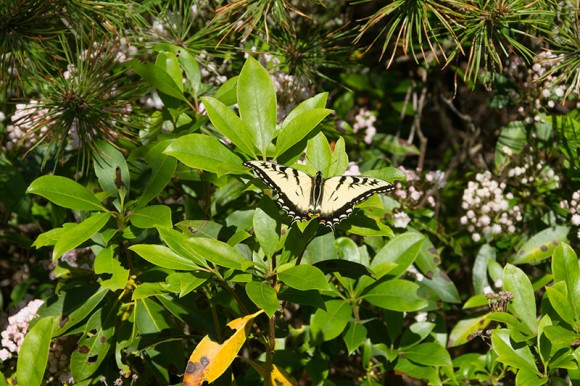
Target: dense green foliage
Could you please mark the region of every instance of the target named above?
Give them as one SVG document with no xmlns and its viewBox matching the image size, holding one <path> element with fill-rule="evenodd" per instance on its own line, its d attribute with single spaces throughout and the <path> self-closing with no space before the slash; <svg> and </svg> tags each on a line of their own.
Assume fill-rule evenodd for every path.
<svg viewBox="0 0 580 386">
<path fill-rule="evenodd" d="M 379 385 L 384 384 L 580 384 L 580 267 L 577 254 L 580 244 L 580 60 L 579 3 L 571 1 L 365 1 L 361 2 L 149 0 L 5 0 L 0 3 L 0 108 L 0 385 L 80 384 L 179 385 L 191 364 L 205 367 L 205 377 L 221 384 Z M 314 219 L 293 224 L 276 204 L 270 190 L 242 164 L 250 159 L 268 159 L 326 177 L 358 172 L 394 183 L 394 194 L 371 197 L 333 232 Z M 207 344 L 220 347 L 220 355 L 198 351 Z"/>
</svg>

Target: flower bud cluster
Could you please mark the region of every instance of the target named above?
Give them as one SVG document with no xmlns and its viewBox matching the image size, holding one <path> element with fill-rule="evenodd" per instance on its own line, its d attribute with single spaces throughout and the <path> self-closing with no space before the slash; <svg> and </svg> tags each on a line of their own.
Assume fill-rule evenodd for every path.
<svg viewBox="0 0 580 386">
<path fill-rule="evenodd" d="M 462 201 L 462 207 L 467 213 L 459 219 L 461 224 L 466 226 L 468 230 L 472 235 L 472 240 L 476 242 L 480 241 L 482 237 L 489 238 L 502 234 L 512 234 L 516 232 L 516 225 L 523 220 L 522 211 L 519 205 L 509 205 L 514 198 L 513 194 L 506 191 L 506 183 L 495 181 L 489 171 L 476 174 L 475 181 L 470 181 L 467 187 L 464 191 Z"/>
<path fill-rule="evenodd" d="M 4 330 L 0 334 L 0 362 L 5 361 L 11 358 L 19 352 L 25 336 L 28 331 L 28 327 L 31 320 L 38 316 L 37 311 L 44 301 L 36 299 L 29 302 L 16 313 L 8 318 L 8 324 Z"/>
<path fill-rule="evenodd" d="M 446 185 L 445 173 L 439 170 L 423 173 L 400 166 L 399 168 L 406 176 L 406 183 L 396 182 L 394 194 L 401 206 L 394 215 L 394 226 L 397 228 L 406 228 L 411 219 L 408 213 L 415 209 L 421 208 L 425 206 L 432 208 L 436 207 L 435 193 Z"/>
<path fill-rule="evenodd" d="M 564 200 L 560 201 L 560 207 L 567 210 L 569 212 L 572 225 L 579 227 L 577 237 L 580 238 L 580 190 L 576 190 L 572 195 L 571 200 Z"/>
<path fill-rule="evenodd" d="M 39 138 L 48 134 L 49 130 L 49 125 L 43 125 L 37 130 L 38 123 L 42 122 L 43 118 L 48 114 L 48 109 L 39 107 L 37 100 L 32 100 L 27 104 L 17 104 L 15 113 L 11 116 L 12 124 L 7 125 L 6 129 L 8 142 L 6 143 L 7 149 L 14 149 L 18 144 L 24 148 L 28 149 L 37 143 Z"/>
<path fill-rule="evenodd" d="M 363 107 L 362 106 L 354 118 L 354 122 L 352 128 L 354 133 L 360 132 L 364 132 L 364 137 L 363 141 L 367 144 L 371 144 L 374 137 L 377 132 L 375 125 L 377 119 L 374 113 Z"/>
</svg>

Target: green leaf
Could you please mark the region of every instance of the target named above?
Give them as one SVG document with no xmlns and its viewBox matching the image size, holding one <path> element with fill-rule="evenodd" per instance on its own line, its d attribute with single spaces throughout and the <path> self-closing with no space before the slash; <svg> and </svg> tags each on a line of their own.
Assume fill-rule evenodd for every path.
<svg viewBox="0 0 580 386">
<path fill-rule="evenodd" d="M 246 292 L 251 301 L 255 304 L 260 308 L 264 310 L 268 317 L 272 317 L 280 306 L 277 296 L 276 292 L 268 282 L 264 281 L 252 281 L 247 283 L 245 287 Z"/>
<path fill-rule="evenodd" d="M 260 151 L 262 156 L 266 156 L 266 150 L 272 140 L 277 122 L 277 112 L 276 93 L 268 72 L 253 58 L 249 57 L 246 61 L 239 76 L 237 84 L 237 94 L 240 117 L 246 126 L 253 128 L 253 142 Z"/>
<path fill-rule="evenodd" d="M 114 252 L 115 248 L 111 246 L 100 251 L 95 258 L 94 267 L 94 272 L 99 275 L 104 274 L 110 275 L 110 278 L 101 281 L 101 287 L 114 291 L 125 288 L 129 278 L 129 270 L 125 269 L 115 257 Z"/>
<path fill-rule="evenodd" d="M 183 86 L 181 81 L 177 84 L 169 73 L 163 68 L 155 64 L 142 64 L 136 59 L 132 59 L 123 63 L 133 69 L 138 75 L 153 86 L 157 90 L 172 97 L 185 102 L 188 102 L 182 91 Z"/>
<path fill-rule="evenodd" d="M 561 281 L 553 284 L 552 286 L 546 287 L 546 292 L 549 300 L 552 306 L 556 312 L 564 321 L 570 325 L 575 327 L 577 323 L 575 316 L 575 307 L 571 304 L 569 298 L 569 294 L 565 282 Z"/>
<path fill-rule="evenodd" d="M 152 334 L 156 334 L 165 329 L 169 329 L 171 326 L 167 320 L 167 315 L 166 315 L 163 307 L 150 298 L 144 298 L 135 300 L 135 322 L 138 331 L 141 335 Z"/>
<path fill-rule="evenodd" d="M 37 321 L 27 333 L 22 343 L 18 356 L 16 371 L 16 377 L 19 385 L 35 386 L 42 384 L 48 359 L 50 345 L 53 334 L 54 323 L 55 321 L 53 317 L 45 317 Z"/>
<path fill-rule="evenodd" d="M 179 287 L 179 296 L 182 297 L 186 295 L 206 282 L 210 278 L 210 274 L 205 272 L 176 272 L 171 274 L 166 277 L 166 281 L 170 287 Z"/>
<path fill-rule="evenodd" d="M 534 333 L 537 331 L 536 299 L 535 299 L 533 287 L 527 275 L 522 270 L 515 266 L 510 264 L 507 264 L 504 269 L 503 279 L 504 289 L 512 293 L 513 297 L 511 306 L 515 315 L 520 318 L 523 323 Z"/>
<path fill-rule="evenodd" d="M 177 87 L 182 94 L 184 90 L 183 79 L 182 72 L 176 57 L 174 53 L 168 52 L 158 52 L 155 63 L 156 66 L 170 76 L 173 82 Z"/>
<path fill-rule="evenodd" d="M 521 151 L 523 147 L 527 144 L 528 140 L 526 128 L 526 124 L 522 121 L 513 121 L 508 123 L 508 126 L 503 128 L 500 133 L 495 150 L 495 164 L 500 172 L 510 161 L 510 157 L 506 155 L 504 148 L 510 149 L 512 153 L 517 154 Z"/>
<path fill-rule="evenodd" d="M 99 308 L 90 318 L 86 324 L 83 334 L 79 340 L 77 348 L 71 355 L 70 364 L 71 373 L 76 382 L 89 378 L 96 371 L 108 353 L 115 330 L 114 325 L 114 318 L 115 314 L 112 312 L 111 307 Z M 105 315 L 103 310 L 107 311 Z"/>
<path fill-rule="evenodd" d="M 220 101 L 226 105 L 231 106 L 237 103 L 237 87 L 238 77 L 236 76 L 229 79 L 218 88 L 214 95 L 214 98 Z"/>
<path fill-rule="evenodd" d="M 571 306 L 576 319 L 580 320 L 580 272 L 577 255 L 569 245 L 564 243 L 561 243 L 555 248 L 552 259 L 552 270 L 554 282 L 563 282 L 566 284 L 568 296 L 569 297 L 568 302 Z"/>
<path fill-rule="evenodd" d="M 55 245 L 53 253 L 53 261 L 55 261 L 65 253 L 77 247 L 92 237 L 103 228 L 111 217 L 110 213 L 104 213 L 96 213 L 82 222 L 71 227 L 61 234 Z"/>
<path fill-rule="evenodd" d="M 278 225 L 276 220 L 268 215 L 265 211 L 259 207 L 254 211 L 253 225 L 254 233 L 266 257 L 269 258 L 281 248 L 279 235 L 277 231 Z"/>
<path fill-rule="evenodd" d="M 322 296 L 319 291 L 315 290 L 311 290 L 301 291 L 288 287 L 282 289 L 278 296 L 280 300 L 290 301 L 292 303 L 310 306 L 317 308 L 325 309 L 325 305 L 324 300 Z"/>
<path fill-rule="evenodd" d="M 566 241 L 569 230 L 569 227 L 561 226 L 554 226 L 546 229 L 536 234 L 532 237 L 520 248 L 511 264 L 516 264 L 537 263 L 551 256 L 555 247 L 561 242 Z"/>
<path fill-rule="evenodd" d="M 290 121 L 294 120 L 298 116 L 307 111 L 315 109 L 324 109 L 326 106 L 328 98 L 328 92 L 324 92 L 318 94 L 303 101 L 291 110 L 286 117 L 282 123 L 280 127 L 286 127 Z"/>
<path fill-rule="evenodd" d="M 354 279 L 358 279 L 364 275 L 371 277 L 373 277 L 373 272 L 369 268 L 362 264 L 346 260 L 336 259 L 332 259 L 330 260 L 326 260 L 315 263 L 314 266 L 319 269 L 325 274 L 334 273 L 336 272 L 345 277 Z"/>
<path fill-rule="evenodd" d="M 164 51 L 173 53 L 184 72 L 189 83 L 196 94 L 199 90 L 201 83 L 201 72 L 198 64 L 194 57 L 183 47 L 165 43 L 161 43 L 154 46 L 153 50 L 157 52 Z M 178 82 L 182 82 L 181 75 L 181 71 L 178 72 L 179 77 L 173 76 L 174 81 Z"/>
<path fill-rule="evenodd" d="M 332 152 L 327 139 L 324 134 L 321 132 L 307 142 L 306 154 L 307 164 L 311 166 L 316 171 L 322 171 L 325 177 L 329 177 L 328 171 L 331 165 Z"/>
<path fill-rule="evenodd" d="M 290 287 L 300 290 L 329 290 L 330 287 L 324 273 L 314 266 L 306 265 L 301 265 L 297 266 L 294 266 L 285 270 L 278 272 L 278 279 Z"/>
<path fill-rule="evenodd" d="M 425 380 L 425 384 L 434 385 L 441 385 L 442 383 L 438 375 L 438 371 L 436 368 L 417 365 L 405 358 L 400 358 L 396 363 L 394 368 L 397 373 L 401 373 L 406 374 L 410 377 L 414 379 Z"/>
<path fill-rule="evenodd" d="M 344 138 L 341 136 L 335 143 L 333 148 L 331 160 L 331 164 L 329 170 L 329 175 L 343 175 L 347 169 L 349 165 L 348 155 L 346 151 L 346 146 Z"/>
<path fill-rule="evenodd" d="M 168 141 L 160 141 L 153 146 L 145 155 L 145 159 L 148 165 L 151 169 L 151 174 L 140 197 L 138 198 L 136 207 L 143 207 L 150 201 L 159 195 L 166 187 L 173 176 L 176 169 L 177 163 L 176 159 L 163 153 L 167 147 L 172 142 Z"/>
<path fill-rule="evenodd" d="M 243 152 L 249 155 L 253 158 L 256 158 L 256 154 L 253 143 L 252 132 L 236 114 L 224 104 L 218 100 L 210 97 L 201 97 L 202 100 L 212 123 L 217 130 L 226 137 Z"/>
<path fill-rule="evenodd" d="M 439 344 L 434 342 L 428 342 L 419 344 L 401 352 L 406 358 L 418 364 L 429 366 L 453 366 L 449 352 Z"/>
<path fill-rule="evenodd" d="M 473 287 L 476 294 L 484 294 L 486 288 L 492 288 L 488 280 L 488 265 L 490 261 L 496 261 L 496 252 L 495 248 L 488 244 L 483 244 L 480 248 L 474 262 L 472 272 L 472 277 Z"/>
<path fill-rule="evenodd" d="M 200 268 L 192 261 L 178 255 L 168 248 L 160 245 L 151 245 L 142 244 L 131 246 L 129 249 L 133 251 L 143 258 L 151 263 L 164 268 L 180 270 L 196 270 Z"/>
<path fill-rule="evenodd" d="M 130 190 L 130 177 L 129 168 L 123 155 L 115 146 L 104 140 L 100 140 L 95 143 L 96 149 L 93 156 L 93 167 L 101 187 L 104 192 L 116 192 L 120 188 L 116 185 L 120 182 L 125 186 L 127 190 Z"/>
<path fill-rule="evenodd" d="M 385 265 L 388 269 L 388 274 L 397 277 L 403 274 L 415 260 L 421 250 L 425 237 L 421 234 L 417 232 L 407 232 L 397 236 L 391 240 L 382 248 L 378 252 L 371 262 L 370 267 L 378 279 L 386 274 L 385 269 L 381 268 Z M 384 263 L 396 263 L 397 267 L 393 269 L 391 264 Z"/>
<path fill-rule="evenodd" d="M 199 237 L 189 239 L 188 243 L 192 248 L 196 250 L 199 255 L 205 259 L 219 266 L 227 268 L 236 269 L 244 271 L 249 267 L 253 265 L 253 263 L 245 258 L 238 250 L 223 242 L 214 239 Z"/>
<path fill-rule="evenodd" d="M 91 284 L 91 285 L 64 287 L 63 292 L 58 299 L 54 315 L 62 317 L 58 329 L 54 335 L 59 336 L 67 332 L 78 323 L 85 319 L 101 302 L 109 292 L 109 288 L 99 287 Z"/>
<path fill-rule="evenodd" d="M 164 153 L 171 155 L 175 157 L 189 167 L 208 171 L 217 174 L 219 177 L 226 174 L 247 174 L 247 168 L 242 165 L 242 160 L 236 154 L 231 151 L 216 138 L 202 134 L 190 134 L 175 139 L 166 149 Z"/>
<path fill-rule="evenodd" d="M 305 111 L 288 122 L 284 121 L 285 125 L 282 126 L 276 142 L 276 154 L 274 158 L 276 158 L 288 150 L 293 146 L 305 138 L 313 130 L 314 130 L 319 123 L 333 111 L 328 109 L 315 108 L 310 110 Z"/>
<path fill-rule="evenodd" d="M 185 258 L 202 267 L 207 267 L 207 263 L 205 259 L 197 250 L 195 246 L 190 242 L 191 238 L 184 234 L 171 228 L 161 227 L 157 228 L 161 238 L 169 247 L 173 251 L 182 257 Z"/>
<path fill-rule="evenodd" d="M 367 338 L 367 330 L 362 323 L 350 321 L 346 332 L 343 338 L 348 350 L 349 355 L 353 353 Z"/>
<path fill-rule="evenodd" d="M 33 181 L 27 189 L 27 193 L 39 195 L 60 206 L 75 210 L 92 210 L 103 211 L 105 209 L 96 196 L 81 185 L 74 181 L 65 177 L 50 175 L 40 177 Z"/>
<path fill-rule="evenodd" d="M 343 332 L 351 316 L 352 312 L 351 306 L 346 302 L 342 300 L 330 300 L 325 302 L 326 310 L 318 309 L 312 316 L 310 322 L 310 332 L 314 342 L 319 343 L 331 340 L 335 338 Z"/>
<path fill-rule="evenodd" d="M 513 368 L 515 372 L 519 369 L 524 369 L 528 371 L 539 375 L 540 374 L 537 368 L 535 359 L 529 347 L 524 342 L 518 343 L 513 342 L 510 338 L 510 331 L 507 329 L 496 329 L 492 331 L 492 347 L 494 351 L 498 356 L 497 360 Z"/>
<path fill-rule="evenodd" d="M 441 300 L 447 303 L 461 303 L 461 298 L 457 288 L 444 271 L 437 267 L 432 271 L 430 272 L 431 276 L 429 279 L 424 279 L 421 283 L 435 292 Z"/>
<path fill-rule="evenodd" d="M 419 297 L 417 294 L 418 285 L 406 280 L 394 279 L 381 282 L 371 288 L 363 297 L 365 300 L 374 305 L 388 310 L 409 312 L 413 311 L 417 311 L 427 306 L 427 301 Z"/>
<path fill-rule="evenodd" d="M 153 205 L 138 209 L 137 209 L 130 214 L 129 219 L 135 227 L 144 229 L 158 227 L 172 227 L 171 210 L 168 206 L 162 205 Z"/>
</svg>

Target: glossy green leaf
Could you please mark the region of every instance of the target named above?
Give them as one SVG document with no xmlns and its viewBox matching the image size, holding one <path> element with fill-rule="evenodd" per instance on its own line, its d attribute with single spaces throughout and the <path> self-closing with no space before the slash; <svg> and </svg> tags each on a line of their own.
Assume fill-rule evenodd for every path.
<svg viewBox="0 0 580 386">
<path fill-rule="evenodd" d="M 410 281 L 397 279 L 384 281 L 374 286 L 363 296 L 365 300 L 374 305 L 389 310 L 405 312 L 417 311 L 423 308 L 427 305 L 427 301 L 419 297 L 417 294 L 418 285 Z"/>
<path fill-rule="evenodd" d="M 552 255 L 554 249 L 559 243 L 567 240 L 567 236 L 569 232 L 569 227 L 561 226 L 554 226 L 546 229 L 536 234 L 527 241 L 518 251 L 512 263 L 514 264 L 537 263 L 548 258 Z"/>
<path fill-rule="evenodd" d="M 175 157 L 186 165 L 192 168 L 199 169 L 214 173 L 219 177 L 226 174 L 243 174 L 247 173 L 247 168 L 242 165 L 242 160 L 224 145 L 216 138 L 203 134 L 190 134 L 175 139 L 166 149 L 164 153 L 171 155 Z"/>
<path fill-rule="evenodd" d="M 438 373 L 438 369 L 431 367 L 424 366 L 416 364 L 409 360 L 405 358 L 400 358 L 395 365 L 395 372 L 406 374 L 415 379 L 424 380 L 426 384 L 435 385 L 440 385 L 441 383 Z"/>
<path fill-rule="evenodd" d="M 402 336 L 400 340 L 399 347 L 401 351 L 406 350 L 416 345 L 422 341 L 428 336 L 429 336 L 435 327 L 435 323 L 425 322 L 417 322 L 410 325 L 408 329 L 405 329 Z"/>
<path fill-rule="evenodd" d="M 237 84 L 237 96 L 240 116 L 246 126 L 253 128 L 253 142 L 260 151 L 261 155 L 266 156 L 266 149 L 271 143 L 277 123 L 277 112 L 276 93 L 268 72 L 253 58 L 249 57 L 246 61 L 239 76 Z"/>
<path fill-rule="evenodd" d="M 280 300 L 284 300 L 292 302 L 292 303 L 310 306 L 317 308 L 325 309 L 324 299 L 318 290 L 310 290 L 302 291 L 294 289 L 289 287 L 284 287 L 281 291 L 278 296 Z"/>
<path fill-rule="evenodd" d="M 236 269 L 244 271 L 254 264 L 245 258 L 238 250 L 223 242 L 214 239 L 199 237 L 189 239 L 188 244 L 203 258 L 221 267 Z"/>
<path fill-rule="evenodd" d="M 361 264 L 366 263 L 368 264 L 368 256 L 365 262 L 361 260 L 361 254 L 359 250 L 358 246 L 351 238 L 345 237 L 341 237 L 337 239 L 336 238 L 335 243 L 340 259 L 347 261 Z"/>
<path fill-rule="evenodd" d="M 201 97 L 202 100 L 212 123 L 217 130 L 226 137 L 243 152 L 253 158 L 256 158 L 256 154 L 253 142 L 252 132 L 240 118 L 229 108 L 223 103 L 217 99 L 209 97 Z"/>
<path fill-rule="evenodd" d="M 166 43 L 161 43 L 154 46 L 153 50 L 157 52 L 164 51 L 173 53 L 182 69 L 188 82 L 196 94 L 199 90 L 201 82 L 201 71 L 198 64 L 193 55 L 190 54 L 189 51 L 180 46 Z M 181 82 L 181 71 L 175 73 L 180 77 L 172 76 L 175 82 Z"/>
<path fill-rule="evenodd" d="M 158 231 L 162 239 L 169 247 L 173 251 L 179 255 L 202 267 L 207 267 L 207 263 L 204 257 L 200 253 L 192 242 L 189 242 L 192 238 L 183 233 L 182 233 L 171 228 L 159 227 Z"/>
<path fill-rule="evenodd" d="M 437 343 L 433 342 L 425 342 L 427 343 L 422 343 L 403 351 L 402 354 L 408 359 L 415 363 L 427 366 L 453 366 L 449 352 L 444 347 Z"/>
<path fill-rule="evenodd" d="M 111 313 L 110 307 L 105 307 L 97 310 L 90 318 L 85 326 L 83 334 L 79 340 L 77 348 L 71 355 L 70 364 L 71 371 L 76 383 L 90 377 L 98 368 L 107 355 L 112 342 L 112 338 L 115 332 L 114 323 L 114 314 Z M 107 313 L 103 314 L 104 310 Z"/>
<path fill-rule="evenodd" d="M 183 86 L 181 82 L 175 82 L 169 73 L 163 68 L 155 64 L 146 64 L 140 63 L 136 58 L 125 62 L 124 64 L 128 66 L 146 81 L 150 83 L 157 90 L 172 97 L 185 102 L 188 102 L 182 91 Z"/>
<path fill-rule="evenodd" d="M 367 330 L 365 326 L 361 323 L 351 321 L 348 323 L 348 327 L 344 336 L 343 339 L 346 345 L 349 355 L 353 353 L 367 338 Z"/>
<path fill-rule="evenodd" d="M 388 272 L 389 275 L 398 276 L 402 275 L 418 256 L 425 238 L 422 234 L 415 232 L 407 232 L 393 238 L 382 248 L 376 254 L 371 263 L 370 267 L 375 274 L 377 278 L 380 278 Z M 384 263 L 396 263 L 397 267 L 393 269 L 391 264 Z M 387 266 L 388 270 L 383 269 Z"/>
<path fill-rule="evenodd" d="M 184 89 L 182 72 L 178 61 L 176 55 L 170 52 L 158 52 L 155 63 L 156 66 L 170 76 L 173 82 L 182 94 Z"/>
<path fill-rule="evenodd" d="M 284 119 L 280 126 L 285 127 L 293 120 L 298 116 L 307 111 L 314 109 L 324 109 L 326 106 L 328 98 L 328 92 L 324 92 L 318 94 L 303 101 L 293 108 Z"/>
<path fill-rule="evenodd" d="M 576 319 L 580 320 L 580 270 L 578 262 L 578 258 L 575 252 L 568 244 L 561 243 L 555 248 L 552 259 L 552 268 L 553 278 L 556 283 L 561 281 L 566 284 L 569 301 Z"/>
<path fill-rule="evenodd" d="M 480 248 L 474 262 L 472 270 L 472 281 L 474 290 L 476 294 L 484 294 L 486 288 L 492 288 L 488 280 L 488 265 L 489 261 L 495 261 L 496 257 L 496 253 L 495 248 L 488 244 L 483 244 Z"/>
<path fill-rule="evenodd" d="M 326 310 L 318 309 L 312 316 L 310 322 L 310 332 L 312 337 L 315 342 L 319 343 L 331 340 L 335 338 L 343 332 L 352 314 L 352 308 L 348 303 L 342 300 L 330 300 L 325 302 Z"/>
<path fill-rule="evenodd" d="M 115 192 L 120 188 L 116 185 L 120 183 L 128 190 L 130 190 L 130 179 L 129 168 L 125 159 L 121 151 L 107 141 L 100 140 L 95 143 L 96 150 L 93 156 L 93 168 L 103 191 L 108 192 Z"/>
<path fill-rule="evenodd" d="M 306 250 L 304 254 L 304 260 L 310 264 L 314 264 L 320 261 L 338 259 L 338 253 L 335 244 L 335 240 L 334 236 L 332 232 L 331 232 L 319 237 L 314 238 L 311 242 L 307 244 Z M 318 224 L 313 224 L 318 230 L 319 226 Z"/>
<path fill-rule="evenodd" d="M 151 169 L 151 173 L 148 179 L 141 195 L 137 200 L 136 207 L 143 207 L 150 201 L 159 195 L 166 187 L 173 177 L 177 164 L 176 158 L 167 155 L 163 153 L 167 147 L 172 142 L 168 141 L 160 141 L 153 146 L 145 155 L 144 157 L 147 164 Z"/>
<path fill-rule="evenodd" d="M 288 150 L 303 139 L 314 130 L 319 123 L 332 112 L 332 110 L 321 108 L 317 108 L 305 111 L 288 122 L 282 127 L 276 142 L 276 158 Z"/>
<path fill-rule="evenodd" d="M 512 339 L 516 339 L 513 337 L 519 337 L 518 341 L 521 340 L 525 340 L 528 336 L 532 334 L 531 329 L 522 322 L 515 316 L 509 313 L 505 312 L 493 312 L 487 315 L 488 320 L 497 322 L 501 323 L 511 330 L 512 335 Z"/>
<path fill-rule="evenodd" d="M 503 279 L 504 289 L 512 293 L 513 297 L 511 306 L 515 315 L 520 318 L 523 323 L 534 333 L 537 331 L 536 301 L 532 285 L 527 275 L 522 270 L 515 266 L 510 264 L 507 264 L 504 269 Z"/>
<path fill-rule="evenodd" d="M 128 248 L 138 254 L 139 256 L 153 264 L 165 268 L 180 270 L 197 270 L 199 268 L 194 262 L 176 254 L 170 249 L 164 246 L 158 245 L 151 245 L 142 244 L 138 245 L 134 245 Z"/>
<path fill-rule="evenodd" d="M 529 347 L 525 342 L 519 343 L 513 342 L 510 337 L 510 331 L 507 329 L 494 329 L 492 333 L 491 341 L 493 350 L 498 356 L 497 360 L 505 364 L 514 368 L 513 370 L 524 369 L 533 373 L 539 374 L 534 357 Z"/>
<path fill-rule="evenodd" d="M 173 226 L 171 215 L 171 209 L 165 205 L 150 205 L 152 206 L 147 206 L 140 209 L 137 209 L 130 214 L 129 219 L 135 227 L 144 229 L 158 227 L 164 227 L 169 228 Z"/>
<path fill-rule="evenodd" d="M 448 303 L 461 303 L 461 298 L 458 289 L 445 272 L 438 267 L 434 269 L 434 271 L 430 272 L 431 276 L 429 279 L 423 279 L 422 284 L 434 291 L 441 300 Z"/>
<path fill-rule="evenodd" d="M 168 321 L 163 307 L 150 298 L 145 298 L 135 300 L 135 322 L 138 330 L 141 335 L 152 334 L 156 334 L 171 327 Z"/>
<path fill-rule="evenodd" d="M 166 281 L 172 289 L 174 287 L 179 287 L 179 296 L 183 297 L 203 284 L 210 278 L 210 274 L 205 272 L 176 272 L 167 276 Z"/>
<path fill-rule="evenodd" d="M 576 326 L 577 322 L 575 316 L 575 307 L 570 303 L 568 290 L 566 285 L 564 281 L 560 281 L 551 285 L 553 286 L 546 287 L 546 292 L 549 300 L 552 306 L 558 315 L 567 323 L 572 326 Z"/>
<path fill-rule="evenodd" d="M 268 317 L 272 317 L 280 306 L 277 296 L 276 292 L 268 282 L 264 281 L 252 281 L 247 283 L 245 287 L 246 292 L 251 301 L 255 304 L 260 308 L 264 310 Z"/>
<path fill-rule="evenodd" d="M 306 156 L 307 164 L 312 167 L 316 171 L 321 171 L 325 177 L 329 177 L 328 171 L 331 165 L 332 153 L 329 142 L 323 133 L 321 131 L 307 142 Z"/>
<path fill-rule="evenodd" d="M 59 336 L 65 333 L 87 317 L 101 302 L 109 292 L 109 289 L 103 287 L 92 285 L 85 285 L 83 286 L 77 286 L 65 287 L 62 291 L 63 293 L 59 297 L 53 315 L 62 317 L 57 330 L 54 336 Z"/>
<path fill-rule="evenodd" d="M 500 171 L 509 164 L 510 160 L 509 156 L 506 156 L 504 148 L 508 148 L 513 154 L 518 154 L 527 143 L 528 141 L 528 136 L 526 128 L 526 124 L 522 121 L 510 121 L 506 127 L 502 128 L 497 142 L 495 154 L 495 163 Z"/>
<path fill-rule="evenodd" d="M 542 375 L 537 372 L 529 371 L 526 369 L 522 369 L 517 372 L 516 377 L 515 384 L 518 385 L 535 386 L 539 386 L 547 384 L 551 380 L 546 377 Z"/>
<path fill-rule="evenodd" d="M 96 196 L 87 189 L 78 183 L 65 177 L 52 175 L 46 175 L 38 178 L 31 183 L 27 190 L 27 193 L 39 195 L 60 206 L 75 210 L 90 210 L 103 211 L 105 209 Z"/>
<path fill-rule="evenodd" d="M 19 385 L 35 386 L 43 383 L 44 374 L 47 364 L 51 340 L 53 335 L 54 321 L 54 317 L 45 317 L 37 321 L 27 333 L 22 343 L 18 356 L 16 376 Z"/>
<path fill-rule="evenodd" d="M 53 253 L 53 261 L 55 261 L 65 253 L 77 247 L 92 237 L 103 228 L 111 217 L 109 213 L 95 213 L 90 217 L 61 233 L 60 236 L 55 245 Z"/>
<path fill-rule="evenodd" d="M 114 291 L 125 288 L 129 278 L 129 270 L 124 268 L 119 261 L 115 257 L 114 250 L 115 248 L 111 246 L 102 250 L 97 255 L 95 258 L 94 267 L 95 274 L 100 275 L 105 274 L 109 277 L 107 279 L 103 279 L 100 283 L 102 287 Z"/>
<path fill-rule="evenodd" d="M 230 78 L 218 88 L 214 95 L 214 98 L 222 102 L 227 106 L 231 106 L 237 103 L 237 88 L 238 76 L 233 76 L 235 77 Z"/>
<path fill-rule="evenodd" d="M 338 273 L 343 276 L 354 279 L 358 279 L 362 276 L 366 276 L 373 277 L 373 272 L 369 268 L 362 264 L 350 261 L 338 259 L 332 259 L 330 260 L 326 260 L 315 263 L 314 266 L 319 269 L 325 274 L 334 273 Z"/>
<path fill-rule="evenodd" d="M 259 207 L 254 211 L 253 225 L 254 233 L 259 243 L 262 250 L 267 258 L 269 258 L 281 248 L 279 234 L 277 230 L 278 226 L 277 221 L 266 213 L 266 212 Z"/>
<path fill-rule="evenodd" d="M 131 299 L 135 300 L 148 298 L 154 296 L 165 294 L 168 292 L 177 292 L 172 290 L 171 285 L 166 282 L 142 282 L 144 283 L 137 284 L 136 287 L 132 293 Z"/>
<path fill-rule="evenodd" d="M 464 344 L 471 340 L 474 336 L 475 331 L 485 329 L 490 322 L 491 321 L 487 318 L 487 314 L 472 318 L 466 318 L 458 321 L 456 325 L 453 328 L 449 336 L 448 347 L 456 347 Z"/>
<path fill-rule="evenodd" d="M 300 290 L 329 290 L 330 288 L 328 281 L 323 272 L 314 266 L 306 265 L 298 265 L 278 272 L 278 277 L 280 281 L 292 288 Z"/>
</svg>

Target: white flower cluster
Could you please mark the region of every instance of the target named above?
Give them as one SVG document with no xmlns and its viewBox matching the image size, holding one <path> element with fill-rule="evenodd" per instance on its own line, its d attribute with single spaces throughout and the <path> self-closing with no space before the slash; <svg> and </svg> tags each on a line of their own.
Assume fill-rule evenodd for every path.
<svg viewBox="0 0 580 386">
<path fill-rule="evenodd" d="M 466 225 L 469 232 L 472 232 L 472 240 L 476 242 L 480 241 L 482 237 L 490 237 L 501 234 L 510 234 L 516 232 L 516 224 L 523 219 L 520 207 L 516 205 L 510 207 L 509 200 L 514 199 L 513 194 L 509 193 L 505 193 L 506 185 L 504 182 L 499 183 L 492 178 L 492 175 L 488 170 L 483 173 L 478 173 L 475 177 L 475 181 L 470 181 L 463 194 L 462 208 L 466 211 L 466 215 L 462 216 L 460 220 L 461 224 Z"/>
<path fill-rule="evenodd" d="M 424 174 L 401 166 L 398 168 L 406 175 L 406 182 L 405 186 L 400 182 L 396 182 L 394 194 L 398 199 L 401 205 L 400 211 L 394 214 L 394 226 L 397 228 L 405 228 L 411 220 L 406 211 L 421 207 L 427 205 L 432 208 L 436 207 L 436 202 L 434 197 L 434 193 L 443 188 L 446 184 L 445 173 L 439 170 L 434 171 L 430 171 Z"/>
<path fill-rule="evenodd" d="M 571 222 L 575 227 L 580 227 L 580 190 L 578 190 L 573 193 L 570 201 L 566 200 L 562 200 L 560 203 L 560 207 L 564 209 L 568 210 L 571 216 Z M 577 237 L 580 238 L 580 228 L 577 233 Z"/>
<path fill-rule="evenodd" d="M 559 188 L 560 178 L 542 157 L 536 157 L 531 154 L 520 154 L 516 161 L 508 171 L 507 176 L 515 183 L 520 185 L 520 195 L 527 196 L 531 194 L 538 189 L 543 189 L 547 188 L 554 189 Z M 505 146 L 501 151 L 509 157 L 513 155 L 512 150 Z"/>
<path fill-rule="evenodd" d="M 4 331 L 0 333 L 1 340 L 0 357 L 0 361 L 5 361 L 13 357 L 13 355 L 18 353 L 20 349 L 25 336 L 28 331 L 28 327 L 31 320 L 38 316 L 37 311 L 44 301 L 37 299 L 31 301 L 24 307 L 14 315 L 8 318 L 8 324 Z"/>
<path fill-rule="evenodd" d="M 43 137 L 48 133 L 49 128 L 47 125 L 43 125 L 38 131 L 31 135 L 30 130 L 35 128 L 34 126 L 43 119 L 44 116 L 48 113 L 47 109 L 38 107 L 39 102 L 35 100 L 31 100 L 28 104 L 16 104 L 16 110 L 11 117 L 12 124 L 7 125 L 6 129 L 8 141 L 6 145 L 8 149 L 13 149 L 21 140 L 26 139 L 20 144 L 25 148 L 31 148 L 38 140 L 38 138 Z"/>
<path fill-rule="evenodd" d="M 377 130 L 374 125 L 377 119 L 375 115 L 370 111 L 362 106 L 354 118 L 354 123 L 352 127 L 354 133 L 364 130 L 365 135 L 363 141 L 368 144 L 371 144 L 372 140 L 377 132 Z"/>
</svg>

